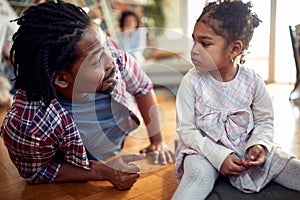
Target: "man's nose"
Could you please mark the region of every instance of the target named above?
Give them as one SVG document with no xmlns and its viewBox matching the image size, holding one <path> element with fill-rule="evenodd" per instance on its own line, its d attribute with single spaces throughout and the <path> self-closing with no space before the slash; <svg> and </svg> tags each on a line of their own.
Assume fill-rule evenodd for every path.
<svg viewBox="0 0 300 200">
<path fill-rule="evenodd" d="M 113 67 L 114 69 L 114 61 L 112 57 L 105 51 L 102 56 L 104 61 L 104 70 L 106 71 L 110 71 Z"/>
</svg>

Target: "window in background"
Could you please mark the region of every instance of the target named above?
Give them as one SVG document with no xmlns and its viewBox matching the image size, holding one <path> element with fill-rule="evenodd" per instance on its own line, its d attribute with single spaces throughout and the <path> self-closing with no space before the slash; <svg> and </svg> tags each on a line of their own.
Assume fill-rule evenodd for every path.
<svg viewBox="0 0 300 200">
<path fill-rule="evenodd" d="M 283 83 L 290 83 L 295 81 L 296 76 L 296 72 L 295 61 L 293 55 L 292 45 L 289 30 L 289 25 L 294 26 L 300 23 L 300 13 L 299 15 L 300 1 L 298 0 L 277 0 L 276 23 L 276 41 L 275 46 L 276 44 L 275 59 L 275 81 Z"/>
<path fill-rule="evenodd" d="M 269 58 L 270 26 L 270 1 L 264 0 L 265 1 L 259 0 L 251 0 L 251 2 L 253 6 L 253 10 L 258 16 L 262 21 L 262 23 L 254 30 L 254 34 L 252 39 L 250 43 L 249 50 L 248 48 L 249 53 L 246 57 L 246 61 L 245 65 L 249 67 L 254 69 L 257 73 L 261 75 L 264 80 L 268 80 L 269 76 Z M 248 0 L 243 0 L 244 2 L 248 2 Z"/>
<path fill-rule="evenodd" d="M 192 38 L 193 29 L 196 21 L 199 17 L 205 5 L 206 1 L 204 0 L 188 0 L 187 3 L 187 19 L 188 24 L 187 29 L 188 27 L 187 33 L 188 37 Z"/>
</svg>

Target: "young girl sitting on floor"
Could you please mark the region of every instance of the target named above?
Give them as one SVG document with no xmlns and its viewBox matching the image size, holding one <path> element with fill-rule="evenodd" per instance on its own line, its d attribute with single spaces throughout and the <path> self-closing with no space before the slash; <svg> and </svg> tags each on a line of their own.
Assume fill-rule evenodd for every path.
<svg viewBox="0 0 300 200">
<path fill-rule="evenodd" d="M 209 3 L 204 9 L 194 27 L 193 35 L 194 43 L 191 53 L 191 58 L 195 67 L 186 74 L 180 85 L 176 101 L 177 113 L 177 130 L 180 139 L 176 151 L 176 162 L 175 166 L 176 176 L 180 183 L 172 199 L 205 199 L 213 189 L 215 181 L 220 174 L 228 176 L 232 185 L 241 191 L 248 193 L 258 192 L 272 180 L 288 188 L 300 191 L 300 161 L 283 151 L 273 143 L 273 112 L 272 103 L 266 87 L 261 77 L 252 70 L 243 66 L 245 53 L 248 48 L 254 30 L 261 22 L 251 10 L 252 6 L 250 2 L 226 0 Z"/>
</svg>

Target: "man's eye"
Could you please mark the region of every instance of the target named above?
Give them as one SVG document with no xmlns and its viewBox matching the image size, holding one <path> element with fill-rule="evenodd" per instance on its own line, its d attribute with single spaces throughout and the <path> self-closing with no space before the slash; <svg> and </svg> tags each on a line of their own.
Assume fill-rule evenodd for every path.
<svg viewBox="0 0 300 200">
<path fill-rule="evenodd" d="M 103 58 L 103 55 L 105 51 L 104 48 L 101 48 L 101 50 L 98 55 L 97 62 L 98 64 L 102 62 Z"/>
<path fill-rule="evenodd" d="M 102 61 L 101 57 L 101 55 L 97 60 L 97 64 L 101 63 L 101 59 Z"/>
</svg>

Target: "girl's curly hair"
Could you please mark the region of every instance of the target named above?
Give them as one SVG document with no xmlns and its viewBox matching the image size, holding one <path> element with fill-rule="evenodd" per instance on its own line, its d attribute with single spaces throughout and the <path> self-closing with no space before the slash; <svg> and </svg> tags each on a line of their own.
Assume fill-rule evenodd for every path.
<svg viewBox="0 0 300 200">
<path fill-rule="evenodd" d="M 243 42 L 243 48 L 242 52 L 248 49 L 251 40 L 253 35 L 254 29 L 259 26 L 259 24 L 261 21 L 256 14 L 251 11 L 252 5 L 250 2 L 244 3 L 240 0 L 220 0 L 218 1 L 209 3 L 204 9 L 201 15 L 197 20 L 202 22 L 209 27 L 213 29 L 215 33 L 225 38 L 228 43 L 233 41 L 240 40 Z M 241 64 L 245 62 L 244 58 L 244 54 L 242 53 L 240 60 Z"/>
</svg>

